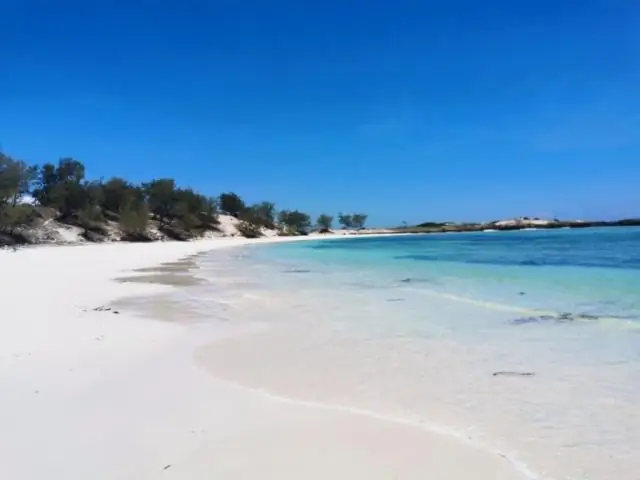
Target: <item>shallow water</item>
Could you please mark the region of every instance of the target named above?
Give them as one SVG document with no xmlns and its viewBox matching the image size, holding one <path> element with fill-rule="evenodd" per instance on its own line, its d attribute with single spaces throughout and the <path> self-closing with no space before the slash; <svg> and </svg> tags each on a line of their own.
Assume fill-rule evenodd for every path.
<svg viewBox="0 0 640 480">
<path fill-rule="evenodd" d="M 217 375 L 279 396 L 368 411 L 457 435 L 507 457 L 537 478 L 588 479 L 640 479 L 640 407 L 640 239 L 640 229 L 538 231 L 372 238 L 300 242 L 213 252 L 201 259 L 198 274 L 211 283 L 179 291 L 182 300 L 197 306 L 204 319 L 264 328 L 211 347 L 205 353 L 207 364 Z"/>
</svg>

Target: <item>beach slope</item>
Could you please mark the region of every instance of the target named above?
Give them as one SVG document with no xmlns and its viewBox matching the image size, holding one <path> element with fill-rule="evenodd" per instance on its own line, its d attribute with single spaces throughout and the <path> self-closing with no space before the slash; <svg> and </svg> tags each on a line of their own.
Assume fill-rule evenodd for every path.
<svg viewBox="0 0 640 480">
<path fill-rule="evenodd" d="M 159 293 L 175 287 L 146 282 L 114 281 L 139 270 L 215 248 L 225 248 L 250 243 L 240 238 L 183 243 L 123 244 L 31 248 L 15 252 L 0 251 L 0 478 L 19 480 L 48 478 L 81 479 L 328 479 L 448 479 L 489 478 L 493 480 L 527 478 L 506 460 L 457 439 L 365 414 L 305 404 L 291 399 L 275 398 L 214 377 L 194 359 L 194 350 L 217 339 L 215 329 L 205 329 L 188 323 L 159 321 L 109 307 L 114 299 Z M 172 263 L 165 270 L 178 268 Z"/>
</svg>

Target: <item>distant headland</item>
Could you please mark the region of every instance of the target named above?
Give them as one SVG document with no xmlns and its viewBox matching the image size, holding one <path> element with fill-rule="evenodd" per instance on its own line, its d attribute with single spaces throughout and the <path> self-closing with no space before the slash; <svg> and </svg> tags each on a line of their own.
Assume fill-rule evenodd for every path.
<svg viewBox="0 0 640 480">
<path fill-rule="evenodd" d="M 461 232 L 504 231 L 539 229 L 581 228 L 600 227 L 640 226 L 640 218 L 615 220 L 616 221 L 598 221 L 547 219 L 543 219 L 536 217 L 518 217 L 513 219 L 499 220 L 482 223 L 429 222 L 425 222 L 414 226 L 404 226 L 394 229 L 394 232 L 401 233 L 428 233 Z"/>
</svg>

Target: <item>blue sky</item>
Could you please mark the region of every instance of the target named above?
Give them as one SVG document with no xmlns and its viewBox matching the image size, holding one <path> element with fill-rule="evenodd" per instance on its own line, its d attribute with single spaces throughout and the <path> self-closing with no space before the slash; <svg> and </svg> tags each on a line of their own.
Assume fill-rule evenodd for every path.
<svg viewBox="0 0 640 480">
<path fill-rule="evenodd" d="M 297 208 L 310 212 L 366 211 L 375 225 L 432 220 L 487 220 L 518 215 L 600 218 L 640 216 L 640 3 L 632 0 L 500 0 L 486 1 L 456 0 L 242 0 L 124 1 L 0 0 L 3 31 L 0 46 L 0 143 L 6 153 L 40 164 L 70 155 L 86 163 L 90 177 L 122 175 L 137 181 L 172 175 L 181 184 L 212 194 L 232 190 L 252 201 L 271 199 L 282 208 Z"/>
</svg>

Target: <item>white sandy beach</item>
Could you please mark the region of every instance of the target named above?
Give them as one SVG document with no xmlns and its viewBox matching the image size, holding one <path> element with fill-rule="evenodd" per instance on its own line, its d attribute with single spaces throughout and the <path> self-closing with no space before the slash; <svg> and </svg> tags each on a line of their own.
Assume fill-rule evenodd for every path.
<svg viewBox="0 0 640 480">
<path fill-rule="evenodd" d="M 104 479 L 368 479 L 516 479 L 527 478 L 502 457 L 452 437 L 367 414 L 269 396 L 217 378 L 193 358 L 195 350 L 234 332 L 233 326 L 214 328 L 143 318 L 123 311 L 93 311 L 115 299 L 161 292 L 174 287 L 140 283 L 119 283 L 112 279 L 128 275 L 132 270 L 175 261 L 198 252 L 246 244 L 252 241 L 235 238 L 182 243 L 121 244 L 34 248 L 0 253 L 0 478 L 15 480 L 58 478 L 67 480 Z M 258 242 L 286 241 L 291 239 L 270 238 Z"/>
</svg>

